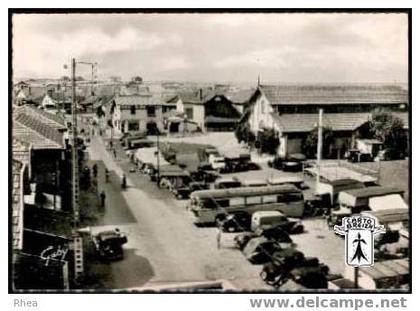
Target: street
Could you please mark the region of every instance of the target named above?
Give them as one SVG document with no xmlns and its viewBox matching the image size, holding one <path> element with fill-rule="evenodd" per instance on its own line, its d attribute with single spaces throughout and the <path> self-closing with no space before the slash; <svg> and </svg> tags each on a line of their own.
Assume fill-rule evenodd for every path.
<svg viewBox="0 0 420 311">
<path fill-rule="evenodd" d="M 186 201 L 177 201 L 168 192 L 158 189 L 155 183 L 150 182 L 143 174 L 128 172 L 131 166 L 124 154 L 120 153 L 117 160 L 107 151 L 103 142 L 99 137 L 93 137 L 89 149 L 90 160 L 99 162 L 99 191 L 104 189 L 107 195 L 104 214 L 97 226 L 91 230 L 99 230 L 106 226 L 117 226 L 128 235 L 128 242 L 124 247 L 125 258 L 121 261 L 108 264 L 94 261 L 90 263 L 89 274 L 95 275 L 96 284 L 88 284 L 90 288 L 127 288 L 138 287 L 149 284 L 172 282 L 185 282 L 227 279 L 234 280 L 241 289 L 270 289 L 259 279 L 260 266 L 252 266 L 237 249 L 222 247 L 219 251 L 216 246 L 216 228 L 197 228 L 191 221 L 185 207 Z M 123 171 L 127 176 L 128 189 L 121 191 L 120 182 Z M 110 183 L 104 183 L 104 165 L 111 171 Z"/>
</svg>

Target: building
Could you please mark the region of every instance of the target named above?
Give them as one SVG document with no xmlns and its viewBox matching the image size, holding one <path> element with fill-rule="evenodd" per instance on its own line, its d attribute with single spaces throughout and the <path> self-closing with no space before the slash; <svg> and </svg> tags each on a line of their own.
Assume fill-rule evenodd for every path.
<svg viewBox="0 0 420 311">
<path fill-rule="evenodd" d="M 121 95 L 117 96 L 112 100 L 110 110 L 113 129 L 118 133 L 137 132 L 146 132 L 151 134 L 156 132 L 156 129 L 163 132 L 163 104 L 161 100 L 148 94 L 149 95 L 133 95 L 123 96 Z"/>
<path fill-rule="evenodd" d="M 63 195 L 69 194 L 70 185 L 64 183 L 69 180 L 65 149 L 65 126 L 55 116 L 31 107 L 15 108 L 13 112 L 12 145 L 12 203 L 11 207 L 12 227 L 12 239 L 13 289 L 16 291 L 28 289 L 69 289 L 72 272 L 73 259 L 70 245 L 72 241 L 69 226 L 69 213 L 62 211 L 61 199 Z M 59 218 L 66 221 L 59 224 Z"/>
<path fill-rule="evenodd" d="M 175 103 L 178 116 L 183 116 L 188 120 L 192 121 L 197 124 L 200 129 L 204 131 L 233 131 L 240 118 L 240 112 L 235 108 L 234 103 L 223 94 L 215 91 L 209 90 L 204 91 L 200 88 L 198 91 L 192 90 L 179 92 L 167 101 L 167 103 Z"/>
<path fill-rule="evenodd" d="M 28 200 L 31 200 L 32 205 L 37 205 L 36 198 L 43 200 L 37 200 L 43 207 L 60 210 L 70 210 L 70 200 L 66 199 L 70 197 L 70 157 L 67 151 L 67 128 L 63 125 L 64 121 L 59 122 L 59 117 L 38 109 L 27 107 L 22 107 L 22 109 L 16 109 L 13 114 L 13 124 L 12 133 L 14 140 L 13 153 L 15 157 L 23 158 L 19 153 L 25 152 L 22 144 L 30 145 L 28 156 L 29 180 L 32 185 Z"/>
<path fill-rule="evenodd" d="M 283 158 L 290 154 L 302 152 L 302 144 L 309 133 L 317 127 L 318 121 L 318 112 L 321 107 L 324 111 L 323 118 L 323 126 L 331 129 L 334 134 L 334 141 L 329 150 L 330 155 L 342 156 L 346 149 L 353 147 L 360 127 L 368 122 L 372 117 L 372 111 L 378 108 L 385 108 L 402 119 L 408 129 L 408 114 L 407 110 L 408 100 L 407 91 L 395 86 L 303 86 L 258 86 L 248 103 L 240 122 L 249 122 L 250 130 L 257 136 L 266 129 L 274 129 L 279 135 L 280 145 L 277 153 Z"/>
</svg>

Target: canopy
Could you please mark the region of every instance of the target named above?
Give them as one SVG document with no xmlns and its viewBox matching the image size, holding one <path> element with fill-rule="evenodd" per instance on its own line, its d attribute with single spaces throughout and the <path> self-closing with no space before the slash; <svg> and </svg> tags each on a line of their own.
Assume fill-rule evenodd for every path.
<svg viewBox="0 0 420 311">
<path fill-rule="evenodd" d="M 144 148 L 138 149 L 135 153 L 135 158 L 140 162 L 145 164 L 149 164 L 153 166 L 157 166 L 157 161 L 159 157 L 159 165 L 162 166 L 166 165 L 170 165 L 170 163 L 166 161 L 156 147 L 151 147 L 149 148 Z"/>
<path fill-rule="evenodd" d="M 385 195 L 395 194 L 402 195 L 404 192 L 404 190 L 399 188 L 393 187 L 389 187 L 374 186 L 370 187 L 343 191 L 340 192 L 338 197 L 340 205 L 344 205 L 349 207 L 364 206 L 369 206 L 369 200 L 374 197 L 387 196 Z"/>
<path fill-rule="evenodd" d="M 404 201 L 400 194 L 392 194 L 391 195 L 387 195 L 378 197 L 374 197 L 369 199 L 369 206 L 372 211 L 377 211 L 395 209 L 403 209 L 408 210 L 408 206 Z"/>
</svg>

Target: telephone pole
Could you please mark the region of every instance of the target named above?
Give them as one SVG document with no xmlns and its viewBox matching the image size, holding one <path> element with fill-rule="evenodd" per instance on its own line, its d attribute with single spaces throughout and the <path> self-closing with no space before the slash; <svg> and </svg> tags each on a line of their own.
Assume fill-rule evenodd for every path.
<svg viewBox="0 0 420 311">
<path fill-rule="evenodd" d="M 321 167 L 322 149 L 323 139 L 323 111 L 322 107 L 319 111 L 318 130 L 318 134 L 317 153 L 317 170 L 316 185 L 317 189 L 318 189 L 320 181 Z"/>
<path fill-rule="evenodd" d="M 71 67 L 72 72 L 71 76 L 72 82 L 72 110 L 71 108 L 72 115 L 72 124 L 71 128 L 72 136 L 71 134 L 72 140 L 72 204 L 74 219 L 74 226 L 77 227 L 79 223 L 80 219 L 79 202 L 79 173 L 78 156 L 78 152 L 77 125 L 77 114 L 76 91 L 76 61 L 73 57 Z"/>
</svg>

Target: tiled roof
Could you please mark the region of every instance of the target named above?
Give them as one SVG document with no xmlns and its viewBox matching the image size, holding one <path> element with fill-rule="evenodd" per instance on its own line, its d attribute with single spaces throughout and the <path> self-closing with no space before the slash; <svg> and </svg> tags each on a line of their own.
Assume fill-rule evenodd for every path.
<svg viewBox="0 0 420 311">
<path fill-rule="evenodd" d="M 23 199 L 22 178 L 21 174 L 24 166 L 20 161 L 12 160 L 12 246 L 14 250 L 20 250 L 22 247 L 23 221 Z"/>
<path fill-rule="evenodd" d="M 43 123 L 39 120 L 25 114 L 20 114 L 14 118 L 13 123 L 12 136 L 24 142 L 32 144 L 33 149 L 59 149 L 63 148 L 63 134 L 61 133 L 55 128 Z"/>
<path fill-rule="evenodd" d="M 225 93 L 226 98 L 227 98 L 231 101 L 236 104 L 243 104 L 248 102 L 255 92 L 255 89 L 243 89 L 235 91 L 230 91 Z"/>
<path fill-rule="evenodd" d="M 18 107 L 14 113 L 15 116 L 21 115 L 21 114 L 30 116 L 39 120 L 43 123 L 48 125 L 57 129 L 65 129 L 67 128 L 66 124 L 66 120 L 62 116 L 45 111 L 44 110 L 29 106 L 25 105 L 27 106 Z"/>
<path fill-rule="evenodd" d="M 309 132 L 313 130 L 318 122 L 318 114 L 283 114 L 279 116 L 277 113 L 272 113 L 271 115 L 283 133 L 302 132 Z M 325 113 L 323 116 L 323 126 L 328 127 L 335 131 L 353 131 L 369 120 L 371 117 L 371 113 Z"/>
<path fill-rule="evenodd" d="M 271 105 L 290 105 L 323 104 L 389 104 L 408 103 L 408 91 L 397 85 L 281 85 L 279 86 L 261 86 L 260 88 L 267 98 Z"/>
<path fill-rule="evenodd" d="M 127 106 L 138 105 L 142 106 L 151 105 L 160 105 L 163 103 L 155 97 L 149 96 L 131 95 L 133 96 L 119 96 L 115 98 L 115 101 L 116 105 L 123 106 Z"/>
<path fill-rule="evenodd" d="M 184 103 L 202 103 L 202 100 L 200 100 L 199 91 L 195 90 L 184 90 L 177 92 L 175 95 L 171 96 L 167 96 L 170 98 L 166 101 L 169 102 L 175 102 L 179 100 L 177 99 L 181 99 Z"/>
</svg>

